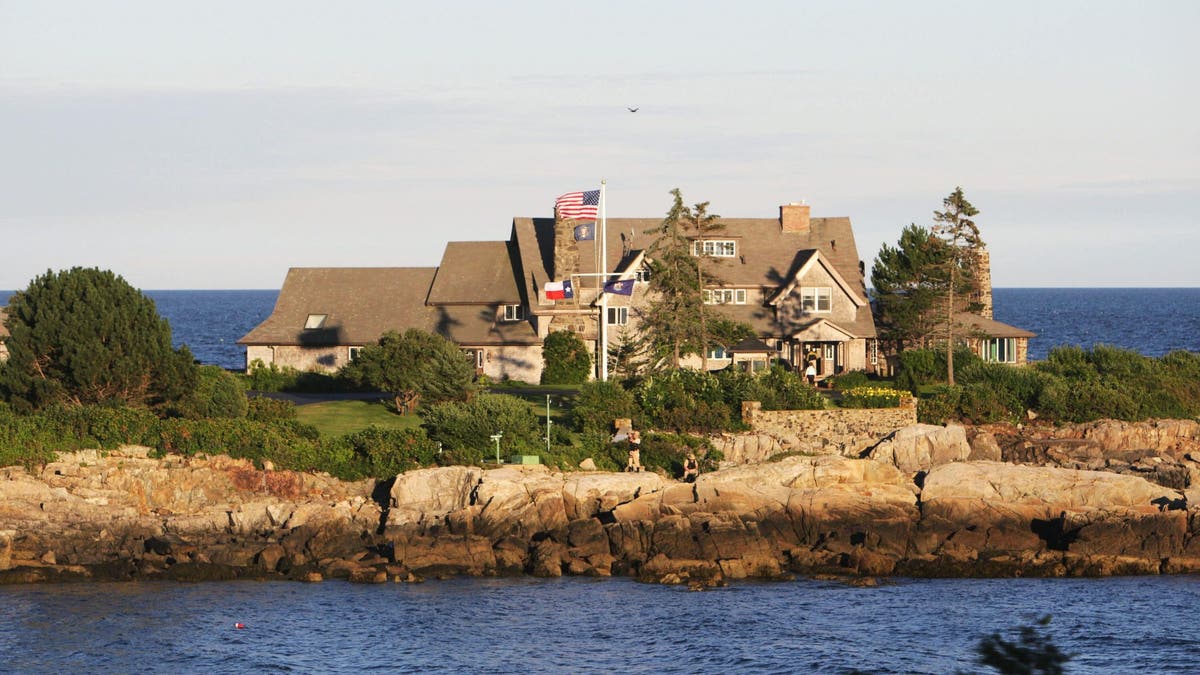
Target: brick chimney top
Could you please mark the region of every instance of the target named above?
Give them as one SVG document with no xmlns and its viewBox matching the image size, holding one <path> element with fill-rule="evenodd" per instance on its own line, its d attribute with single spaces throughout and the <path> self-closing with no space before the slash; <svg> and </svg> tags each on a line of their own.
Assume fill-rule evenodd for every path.
<svg viewBox="0 0 1200 675">
<path fill-rule="evenodd" d="M 805 233 L 809 232 L 810 226 L 810 206 L 802 203 L 790 203 L 780 206 L 780 220 L 782 231 L 786 233 Z"/>
</svg>

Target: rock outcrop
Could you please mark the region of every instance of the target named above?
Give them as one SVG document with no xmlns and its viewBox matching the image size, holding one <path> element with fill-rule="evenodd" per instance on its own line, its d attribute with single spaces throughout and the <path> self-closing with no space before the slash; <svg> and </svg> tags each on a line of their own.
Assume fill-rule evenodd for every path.
<svg viewBox="0 0 1200 675">
<path fill-rule="evenodd" d="M 145 578 L 204 579 L 324 571 L 333 560 L 364 556 L 365 542 L 379 526 L 380 508 L 370 497 L 374 481 L 347 483 L 326 476 L 292 472 L 257 471 L 251 462 L 219 456 L 208 459 L 172 457 L 153 460 L 145 448 L 128 447 L 109 453 L 87 451 L 65 454 L 33 475 L 18 467 L 0 468 L 0 582 L 85 578 L 108 579 Z"/>
<path fill-rule="evenodd" d="M 836 455 L 788 457 L 779 461 L 728 467 L 687 484 L 652 473 L 556 472 L 537 466 L 435 468 L 409 472 L 383 484 L 341 482 L 324 475 L 257 470 L 245 460 L 148 457 L 144 449 L 69 454 L 33 474 L 19 468 L 0 469 L 0 582 L 80 579 L 285 577 L 309 581 L 338 577 L 365 584 L 462 575 L 625 575 L 653 581 L 706 585 L 746 577 L 776 578 L 796 574 L 1007 576 L 1200 572 L 1200 487 L 1162 485 L 1159 473 L 1122 469 L 1157 456 L 1186 469 L 1197 438 L 1188 424 L 1152 431 L 1109 425 L 1057 430 L 1076 437 L 1013 441 L 1012 428 L 908 427 L 854 459 Z M 1013 458 L 1037 460 L 1041 452 L 1052 467 L 1015 463 Z M 1095 463 L 1105 470 L 1062 467 L 1069 462 Z M 1146 448 L 1112 448 L 1127 442 L 1146 443 Z M 1064 440 L 1073 451 L 1055 454 Z"/>
</svg>

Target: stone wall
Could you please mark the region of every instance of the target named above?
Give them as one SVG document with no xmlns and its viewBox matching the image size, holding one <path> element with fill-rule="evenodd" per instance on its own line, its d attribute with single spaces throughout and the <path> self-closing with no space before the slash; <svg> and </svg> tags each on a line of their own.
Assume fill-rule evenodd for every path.
<svg viewBox="0 0 1200 675">
<path fill-rule="evenodd" d="M 767 457 L 750 457 L 768 452 L 799 452 L 813 454 L 837 454 L 850 457 L 856 457 L 896 430 L 910 426 L 917 423 L 915 401 L 908 398 L 909 404 L 898 408 L 771 411 L 762 410 L 759 402 L 743 402 L 743 419 L 751 428 L 755 437 L 754 452 L 740 458 L 731 457 L 726 451 L 726 458 L 731 461 L 761 461 Z M 762 441 L 764 436 L 773 439 L 777 445 L 772 447 Z"/>
</svg>

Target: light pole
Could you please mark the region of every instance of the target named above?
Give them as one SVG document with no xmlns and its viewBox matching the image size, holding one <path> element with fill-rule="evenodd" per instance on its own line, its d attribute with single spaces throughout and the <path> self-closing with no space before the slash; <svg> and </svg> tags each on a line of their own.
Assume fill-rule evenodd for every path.
<svg viewBox="0 0 1200 675">
<path fill-rule="evenodd" d="M 550 417 L 550 413 L 551 395 L 547 394 L 546 397 L 546 451 L 549 455 L 551 447 L 551 427 L 553 423 Z"/>
<path fill-rule="evenodd" d="M 501 463 L 500 454 L 500 441 L 502 437 L 503 433 L 498 431 L 497 433 L 490 436 L 490 439 L 495 443 L 496 459 L 496 463 L 499 464 Z"/>
</svg>

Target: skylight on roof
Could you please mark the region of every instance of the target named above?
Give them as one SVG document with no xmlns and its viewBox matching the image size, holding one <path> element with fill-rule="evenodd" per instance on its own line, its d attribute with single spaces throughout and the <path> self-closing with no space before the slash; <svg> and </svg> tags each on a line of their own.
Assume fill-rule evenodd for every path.
<svg viewBox="0 0 1200 675">
<path fill-rule="evenodd" d="M 309 314 L 306 320 L 304 327 L 306 329 L 318 329 L 323 327 L 327 318 L 327 314 Z"/>
</svg>

